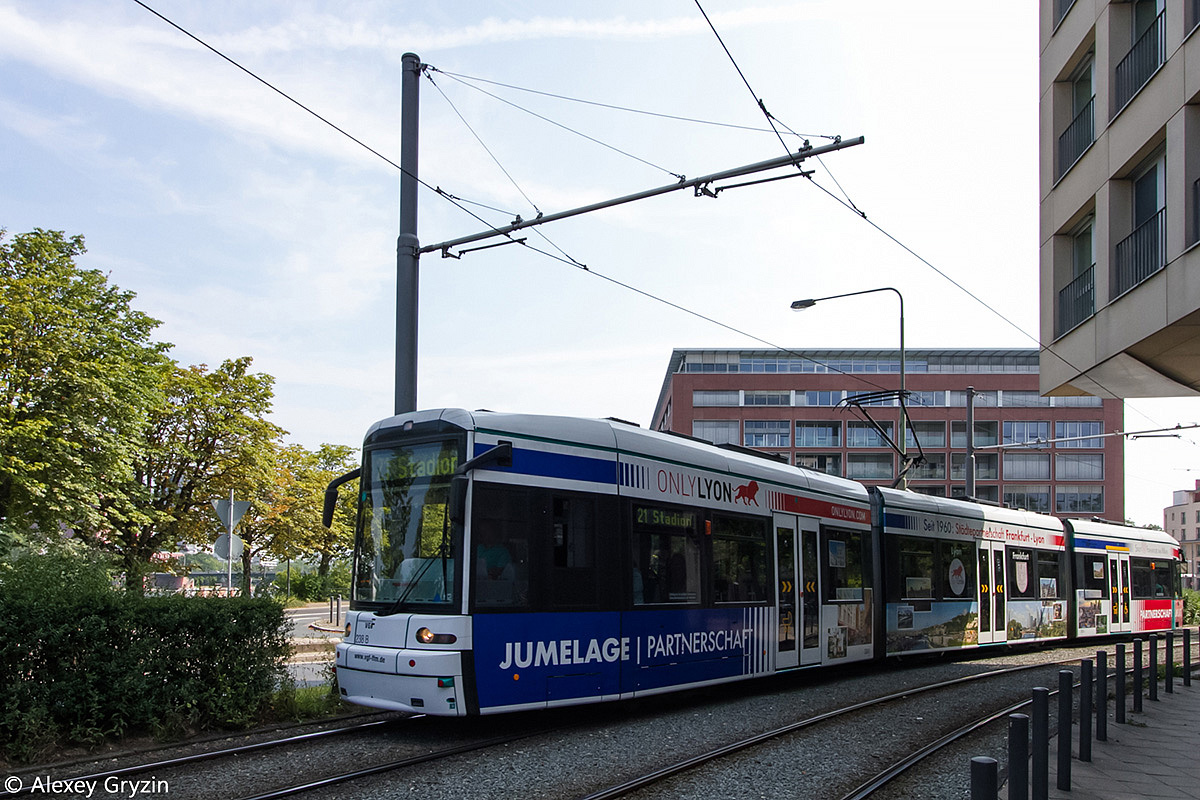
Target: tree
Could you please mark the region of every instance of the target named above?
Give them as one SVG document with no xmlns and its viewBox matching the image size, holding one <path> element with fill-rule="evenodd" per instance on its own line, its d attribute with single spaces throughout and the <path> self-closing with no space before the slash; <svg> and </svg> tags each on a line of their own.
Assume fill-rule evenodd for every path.
<svg viewBox="0 0 1200 800">
<path fill-rule="evenodd" d="M 169 363 L 165 355 L 170 346 L 149 340 L 159 322 L 130 306 L 135 293 L 119 291 L 101 272 L 79 268 L 75 260 L 85 252 L 83 237 L 38 229 L 5 242 L 6 231 L 0 230 L 0 543 L 18 543 L 37 530 L 44 537 L 63 528 L 90 529 L 103 524 L 99 498 L 119 492 L 130 475 L 129 465 L 150 409 L 161 401 L 160 381 Z"/>
<path fill-rule="evenodd" d="M 245 487 L 244 496 L 251 498 L 251 509 L 239 530 L 246 546 L 243 555 L 243 575 L 248 576 L 251 559 L 267 555 L 287 559 L 303 556 L 316 556 L 319 563 L 318 574 L 325 579 L 333 559 L 349 553 L 353 535 L 353 503 L 340 504 L 332 528 L 326 529 L 322 523 L 324 492 L 331 479 L 353 468 L 357 457 L 352 447 L 324 444 L 314 452 L 294 444 L 275 448 L 272 474 L 254 486 Z M 243 591 L 248 591 L 248 577 L 243 578 Z"/>
<path fill-rule="evenodd" d="M 250 357 L 228 360 L 211 373 L 204 365 L 184 368 L 174 365 L 163 384 L 160 402 L 150 411 L 124 483 L 99 503 L 105 524 L 86 533 L 91 544 L 119 555 L 123 563 L 127 589 L 141 593 L 149 559 L 160 550 L 175 550 L 182 542 L 210 545 L 215 524 L 208 501 L 227 496 L 230 488 L 259 480 L 270 471 L 275 443 L 285 432 L 266 419 L 273 396 L 273 377 L 249 372 Z"/>
</svg>

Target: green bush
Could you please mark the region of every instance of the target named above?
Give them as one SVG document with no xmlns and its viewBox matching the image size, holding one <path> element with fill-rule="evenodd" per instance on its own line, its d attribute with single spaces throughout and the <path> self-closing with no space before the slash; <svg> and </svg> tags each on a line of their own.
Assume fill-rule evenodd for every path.
<svg viewBox="0 0 1200 800">
<path fill-rule="evenodd" d="M 1184 608 L 1183 623 L 1186 627 L 1200 623 L 1200 592 L 1194 590 L 1187 589 L 1183 590 Z"/>
<path fill-rule="evenodd" d="M 273 694 L 285 675 L 283 662 L 288 650 L 282 605 L 268 600 L 241 598 L 134 597 L 112 589 L 102 565 L 64 557 L 27 555 L 0 565 L 0 673 L 7 688 L 0 711 L 0 753 L 16 761 L 34 760 L 55 742 L 93 743 L 132 731 L 171 732 L 213 727 L 244 727 L 260 719 L 270 708 Z"/>
</svg>

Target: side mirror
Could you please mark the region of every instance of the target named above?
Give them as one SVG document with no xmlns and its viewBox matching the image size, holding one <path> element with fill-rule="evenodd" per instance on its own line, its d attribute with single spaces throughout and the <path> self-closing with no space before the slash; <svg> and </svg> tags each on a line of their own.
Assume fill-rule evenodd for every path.
<svg viewBox="0 0 1200 800">
<path fill-rule="evenodd" d="M 322 521 L 325 528 L 331 527 L 333 516 L 337 501 L 338 489 L 344 483 L 357 479 L 361 474 L 361 467 L 332 480 L 325 491 Z"/>
<path fill-rule="evenodd" d="M 450 480 L 449 507 L 448 511 L 451 522 L 460 525 L 465 522 L 465 510 L 469 478 L 465 475 L 456 475 Z"/>
</svg>

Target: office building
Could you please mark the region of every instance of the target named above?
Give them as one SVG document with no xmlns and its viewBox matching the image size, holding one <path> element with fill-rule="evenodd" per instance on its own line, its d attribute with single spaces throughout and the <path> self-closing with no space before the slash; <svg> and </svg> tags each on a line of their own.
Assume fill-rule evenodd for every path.
<svg viewBox="0 0 1200 800">
<path fill-rule="evenodd" d="M 1039 124 L 1041 393 L 1059 396 L 1089 394 L 1109 398 L 1188 396 L 1200 388 L 1200 206 L 1200 0 L 1142 0 L 1119 2 L 1103 0 L 1040 0 Z"/>
<path fill-rule="evenodd" d="M 1173 504 L 1163 512 L 1163 529 L 1180 542 L 1187 566 L 1185 570 L 1184 587 L 1192 589 L 1200 589 L 1200 548 L 1200 480 L 1196 480 L 1194 489 L 1181 490 L 1173 492 Z"/>
<path fill-rule="evenodd" d="M 909 489 L 938 496 L 964 496 L 967 458 L 966 421 L 968 386 L 975 389 L 976 498 L 1058 515 L 1124 520 L 1123 437 L 1102 435 L 1122 428 L 1122 402 L 1090 396 L 1044 397 L 1039 394 L 1037 349 L 906 350 L 906 356 L 907 407 L 914 426 L 905 440 L 909 456 L 922 452 L 926 462 L 908 473 Z M 862 413 L 846 406 L 847 397 L 901 388 L 899 350 L 839 350 L 783 351 L 676 349 L 671 357 L 653 417 L 654 428 L 775 453 L 790 463 L 876 485 L 893 485 L 899 469 L 898 457 Z M 894 396 L 879 397 L 863 407 L 894 441 L 900 428 L 900 410 Z M 1020 448 L 997 447 L 1039 441 L 1043 443 Z"/>
</svg>

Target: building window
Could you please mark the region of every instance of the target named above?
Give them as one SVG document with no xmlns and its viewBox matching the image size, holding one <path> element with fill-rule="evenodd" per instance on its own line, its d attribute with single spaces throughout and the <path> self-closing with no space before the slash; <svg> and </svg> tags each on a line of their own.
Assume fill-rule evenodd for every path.
<svg viewBox="0 0 1200 800">
<path fill-rule="evenodd" d="M 999 459 L 997 453 L 975 453 L 975 480 L 995 480 L 999 478 L 998 463 Z M 950 480 L 966 480 L 966 461 L 967 455 L 963 453 L 952 453 L 951 458 L 951 467 Z"/>
<path fill-rule="evenodd" d="M 825 448 L 841 446 L 841 423 L 835 421 L 831 422 L 819 421 L 797 421 L 796 426 L 795 447 L 820 447 Z"/>
<path fill-rule="evenodd" d="M 728 391 L 704 390 L 694 390 L 693 395 L 692 407 L 735 407 L 740 406 L 740 392 L 736 390 Z"/>
<path fill-rule="evenodd" d="M 1056 487 L 1055 513 L 1064 514 L 1095 514 L 1102 513 L 1104 509 L 1103 496 L 1103 487 L 1092 485 L 1067 485 L 1061 484 Z"/>
<path fill-rule="evenodd" d="M 1067 333 L 1095 313 L 1094 280 L 1094 218 L 1090 217 L 1071 235 L 1072 255 L 1071 281 L 1058 292 L 1058 301 L 1056 327 L 1056 337 Z"/>
<path fill-rule="evenodd" d="M 834 391 L 805 391 L 796 393 L 796 406 L 810 406 L 829 407 L 837 405 L 842 400 L 844 393 L 839 390 Z"/>
<path fill-rule="evenodd" d="M 979 391 L 975 393 L 974 404 L 975 408 L 984 407 L 997 407 L 999 404 L 999 396 L 997 391 Z M 960 407 L 965 408 L 967 403 L 967 391 L 952 390 L 948 392 L 948 405 L 951 407 Z"/>
<path fill-rule="evenodd" d="M 1067 441 L 1056 441 L 1055 446 L 1060 449 L 1067 448 L 1103 448 L 1103 440 L 1099 438 L 1080 438 L 1098 436 L 1103 433 L 1103 423 L 1098 421 L 1056 421 L 1055 426 L 1055 440 L 1069 440 Z"/>
<path fill-rule="evenodd" d="M 1135 0 L 1133 7 L 1132 45 L 1129 52 L 1118 64 L 1115 70 L 1115 105 L 1118 110 L 1123 108 L 1144 85 L 1161 65 L 1165 54 L 1164 0 Z"/>
<path fill-rule="evenodd" d="M 910 486 L 909 490 L 917 494 L 939 497 L 946 497 L 946 489 L 944 486 L 936 485 L 923 486 L 918 485 L 914 486 Z"/>
<path fill-rule="evenodd" d="M 942 407 L 946 406 L 946 391 L 909 391 L 908 396 L 904 403 L 908 406 L 929 407 Z"/>
<path fill-rule="evenodd" d="M 1018 444 L 1044 442 L 1049 439 L 1049 423 L 1042 421 L 1004 421 L 1003 426 L 1003 444 L 1008 445 L 1020 445 Z"/>
<path fill-rule="evenodd" d="M 999 442 L 999 424 L 994 421 L 976 421 L 974 427 L 974 447 L 996 446 Z M 967 448 L 966 427 L 966 422 L 951 421 L 951 448 L 958 449 L 963 449 Z"/>
<path fill-rule="evenodd" d="M 914 450 L 918 445 L 918 441 L 922 448 L 944 448 L 946 444 L 946 427 L 944 422 L 917 421 L 912 423 L 911 428 L 906 427 L 906 441 L 908 450 Z"/>
<path fill-rule="evenodd" d="M 1050 398 L 1041 396 L 1035 391 L 1015 391 L 1007 390 L 1003 392 L 1003 407 L 1050 407 Z"/>
<path fill-rule="evenodd" d="M 1079 454 L 1056 454 L 1055 459 L 1055 475 L 1057 481 L 1070 480 L 1104 480 L 1104 454 Z"/>
<path fill-rule="evenodd" d="M 1007 484 L 1004 489 L 1003 501 L 1004 505 L 1014 508 L 1018 508 L 1033 512 L 1044 513 L 1051 513 L 1051 505 L 1050 486 L 1043 484 L 1035 485 Z"/>
<path fill-rule="evenodd" d="M 927 454 L 925 463 L 918 467 L 912 469 L 908 474 L 910 479 L 919 480 L 945 480 L 946 476 L 946 463 L 944 454 L 939 453 L 937 454 Z"/>
<path fill-rule="evenodd" d="M 1133 232 L 1116 246 L 1110 299 L 1115 299 L 1155 274 L 1165 265 L 1166 245 L 1165 174 L 1165 154 L 1161 154 L 1133 178 Z"/>
<path fill-rule="evenodd" d="M 737 444 L 739 439 L 740 431 L 739 421 L 734 420 L 694 420 L 692 436 L 717 444 Z"/>
<path fill-rule="evenodd" d="M 744 394 L 744 406 L 791 406 L 791 393 L 788 391 L 746 391 Z"/>
<path fill-rule="evenodd" d="M 840 454 L 833 453 L 829 454 L 797 453 L 795 457 L 795 466 L 831 475 L 842 476 L 842 458 Z"/>
<path fill-rule="evenodd" d="M 1072 121 L 1058 138 L 1058 157 L 1056 177 L 1061 178 L 1076 162 L 1094 141 L 1094 103 L 1093 74 L 1094 62 L 1090 54 L 1071 79 L 1071 107 Z"/>
<path fill-rule="evenodd" d="M 1050 479 L 1050 454 L 1030 453 L 1021 453 L 1005 452 L 1003 460 L 1003 474 L 1004 480 L 1017 480 L 1021 481 Z"/>
<path fill-rule="evenodd" d="M 847 478 L 866 480 L 885 480 L 894 478 L 894 467 L 892 454 L 888 453 L 872 454 L 852 453 L 847 456 Z"/>
<path fill-rule="evenodd" d="M 846 432 L 846 446 L 853 448 L 873 448 L 888 447 L 887 443 L 876 428 L 869 423 L 865 422 L 852 421 L 847 423 Z M 893 431 L 893 423 L 889 421 L 881 421 L 879 425 L 889 438 L 894 440 Z"/>
<path fill-rule="evenodd" d="M 791 437 L 790 433 L 791 423 L 786 420 L 746 420 L 744 424 L 744 447 L 766 447 L 777 448 L 790 446 Z"/>
</svg>

